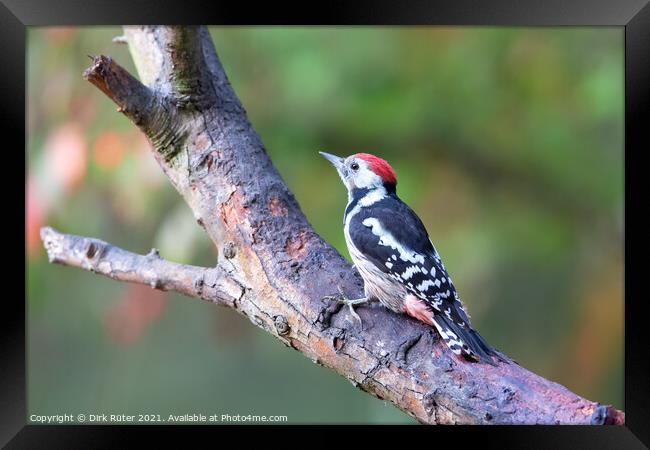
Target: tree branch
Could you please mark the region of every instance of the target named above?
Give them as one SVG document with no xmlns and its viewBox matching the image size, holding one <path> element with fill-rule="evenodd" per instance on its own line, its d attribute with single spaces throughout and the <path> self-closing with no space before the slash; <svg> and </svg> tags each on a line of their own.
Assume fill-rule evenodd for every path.
<svg viewBox="0 0 650 450">
<path fill-rule="evenodd" d="M 84 72 L 83 77 L 93 84 L 118 105 L 118 111 L 122 112 L 136 124 L 140 124 L 146 122 L 155 101 L 155 94 L 123 68 L 114 62 L 112 58 L 101 55 L 93 57 L 93 65 Z"/>
<path fill-rule="evenodd" d="M 142 80 L 163 107 L 156 110 L 163 120 L 134 122 L 150 137 L 158 163 L 193 211 L 196 219 L 217 246 L 229 269 L 203 269 L 166 262 L 150 256 L 134 255 L 97 240 L 58 234 L 49 229 L 43 231 L 50 260 L 97 271 L 115 278 L 138 282 L 159 281 L 157 287 L 173 289 L 190 296 L 211 299 L 230 306 L 292 348 L 349 379 L 352 384 L 377 397 L 389 400 L 422 423 L 577 424 L 624 423 L 624 412 L 585 399 L 515 364 L 501 364 L 496 367 L 460 360 L 447 349 L 435 330 L 406 316 L 395 314 L 378 305 L 357 308 L 365 326 L 361 331 L 345 307 L 322 299 L 340 289 L 350 296 L 362 294 L 362 281 L 350 264 L 314 232 L 268 156 L 227 79 L 206 28 L 150 27 L 125 27 L 125 36 Z M 114 70 L 95 70 L 90 80 L 112 99 L 128 98 L 128 91 L 141 92 L 142 88 Z M 191 287 L 202 273 L 216 270 L 217 293 L 207 293 Z M 172 141 L 158 138 L 162 122 L 166 123 Z M 147 112 L 137 109 L 130 118 Z M 93 244 L 104 251 L 89 251 Z"/>
<path fill-rule="evenodd" d="M 168 42 L 167 47 L 170 63 L 167 78 L 171 87 L 171 91 L 181 107 L 193 104 L 200 109 L 203 105 L 199 104 L 202 100 L 210 97 L 205 91 L 211 86 L 204 72 L 205 65 L 199 36 L 198 27 L 187 26 L 182 27 L 156 28 L 160 39 L 164 39 Z"/>
<path fill-rule="evenodd" d="M 83 76 L 98 88 L 118 105 L 118 111 L 124 114 L 137 126 L 144 132 L 158 151 L 158 156 L 168 162 L 180 152 L 187 134 L 183 127 L 183 121 L 179 118 L 180 112 L 171 104 L 171 100 L 159 92 L 153 91 L 144 85 L 109 57 L 101 55 L 93 57 L 93 65 L 84 72 Z"/>
<path fill-rule="evenodd" d="M 174 263 L 162 259 L 157 250 L 153 249 L 146 255 L 140 255 L 121 249 L 101 240 L 60 233 L 50 227 L 43 227 L 40 232 L 50 262 L 83 269 L 109 277 L 115 280 L 149 285 L 153 288 L 165 291 L 175 291 L 188 296 L 207 300 L 220 305 L 233 306 L 243 295 L 243 287 L 230 277 L 226 270 L 220 266 L 209 268 Z"/>
<path fill-rule="evenodd" d="M 204 109 L 215 97 L 204 60 L 202 45 L 201 28 L 193 26 L 171 26 L 169 27 L 125 27 L 124 39 L 131 43 L 130 47 L 135 59 L 143 60 L 139 56 L 143 53 L 148 55 L 145 60 L 148 67 L 142 68 L 143 64 L 138 64 L 138 70 L 145 73 L 146 83 L 171 99 L 180 108 L 188 108 Z M 154 56 L 156 63 L 152 65 L 149 61 L 150 56 Z M 152 52 L 152 41 L 155 45 L 156 52 Z M 156 69 L 155 73 L 151 71 L 152 67 Z M 142 33 L 143 28 L 148 33 Z"/>
</svg>

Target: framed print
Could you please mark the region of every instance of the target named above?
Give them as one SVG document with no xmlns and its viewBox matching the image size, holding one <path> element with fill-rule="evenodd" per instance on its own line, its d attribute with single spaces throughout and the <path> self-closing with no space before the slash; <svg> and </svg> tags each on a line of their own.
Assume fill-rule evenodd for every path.
<svg viewBox="0 0 650 450">
<path fill-rule="evenodd" d="M 638 155 L 645 146 L 642 122 L 647 108 L 650 6 L 639 0 L 616 5 L 580 2 L 571 5 L 506 2 L 478 5 L 466 2 L 394 8 L 381 4 L 315 8 L 324 16 L 290 20 L 232 8 L 208 10 L 192 2 L 157 7 L 150 2 L 113 7 L 104 2 L 47 4 L 35 2 L 5 2 L 2 8 L 5 125 L 25 149 L 25 177 L 5 192 L 25 186 L 25 296 L 6 296 L 3 383 L 3 442 L 15 448 L 41 446 L 52 436 L 81 447 L 126 425 L 184 426 L 250 425 L 437 424 L 447 432 L 468 426 L 481 441 L 491 434 L 507 434 L 515 446 L 551 447 L 560 442 L 579 442 L 583 448 L 641 448 L 648 443 L 642 297 L 636 294 L 641 267 L 632 263 L 643 218 L 630 219 L 634 201 L 643 201 Z"/>
</svg>

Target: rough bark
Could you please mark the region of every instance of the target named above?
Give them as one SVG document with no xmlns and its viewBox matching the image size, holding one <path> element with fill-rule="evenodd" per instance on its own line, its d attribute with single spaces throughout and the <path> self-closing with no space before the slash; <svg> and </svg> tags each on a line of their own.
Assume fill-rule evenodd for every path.
<svg viewBox="0 0 650 450">
<path fill-rule="evenodd" d="M 100 55 L 83 75 L 119 105 L 118 110 L 128 116 L 150 139 L 155 158 L 221 253 L 217 268 L 202 268 L 163 261 L 155 251 L 145 256 L 124 251 L 99 240 L 61 234 L 45 227 L 41 233 L 51 261 L 92 271 L 120 280 L 149 284 L 158 289 L 168 289 L 233 308 L 284 343 L 348 379 L 355 386 L 379 398 L 389 400 L 422 423 L 439 424 L 624 424 L 624 412 L 585 399 L 515 364 L 500 364 L 496 367 L 460 360 L 449 351 L 434 330 L 408 317 L 392 313 L 378 304 L 356 308 L 364 323 L 362 330 L 347 309 L 322 297 L 337 294 L 338 286 L 351 298 L 362 295 L 362 281 L 352 266 L 314 232 L 273 164 L 228 81 L 206 27 L 125 27 L 125 35 L 142 83 L 109 58 Z"/>
</svg>

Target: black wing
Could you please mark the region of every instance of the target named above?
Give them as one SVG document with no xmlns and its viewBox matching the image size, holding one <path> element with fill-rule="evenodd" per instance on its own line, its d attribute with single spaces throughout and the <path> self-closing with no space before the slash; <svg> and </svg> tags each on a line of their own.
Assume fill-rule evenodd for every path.
<svg viewBox="0 0 650 450">
<path fill-rule="evenodd" d="M 427 302 L 434 309 L 443 314 L 448 310 L 451 318 L 459 323 L 468 323 L 469 319 L 463 309 L 453 284 L 438 253 L 430 240 L 426 229 L 421 221 L 411 208 L 395 196 L 389 196 L 374 204 L 369 208 L 362 208 L 350 221 L 349 232 L 355 246 L 380 270 L 402 282 L 410 292 Z"/>
<path fill-rule="evenodd" d="M 491 355 L 503 359 L 500 354 L 490 347 L 478 333 L 471 328 L 469 317 L 440 257 L 430 240 L 425 227 L 414 211 L 393 194 L 367 208 L 363 208 L 350 219 L 349 232 L 354 244 L 376 267 L 401 283 L 431 310 L 436 327 L 449 346 L 457 353 L 465 353 L 473 356 L 478 355 L 491 364 Z"/>
</svg>

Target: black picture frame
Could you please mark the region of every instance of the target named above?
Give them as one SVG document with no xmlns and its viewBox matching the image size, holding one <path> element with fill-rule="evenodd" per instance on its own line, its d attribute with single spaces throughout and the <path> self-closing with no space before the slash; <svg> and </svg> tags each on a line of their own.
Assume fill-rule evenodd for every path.
<svg viewBox="0 0 650 450">
<path fill-rule="evenodd" d="M 384 2 L 369 1 L 343 2 L 284 8 L 274 2 L 257 6 L 240 3 L 226 4 L 196 0 L 169 2 L 150 0 L 123 2 L 100 0 L 2 0 L 0 7 L 0 87 L 2 105 L 0 109 L 6 164 L 23 164 L 26 172 L 25 91 L 26 55 L 26 27 L 46 25 L 189 24 L 291 24 L 472 25 L 545 26 L 551 25 L 620 26 L 625 28 L 625 344 L 625 402 L 626 424 L 622 426 L 572 426 L 440 427 L 435 429 L 437 445 L 445 435 L 453 442 L 461 437 L 475 439 L 487 448 L 647 448 L 650 443 L 650 384 L 646 369 L 649 354 L 644 326 L 643 263 L 639 240 L 647 231 L 643 208 L 648 203 L 640 180 L 645 169 L 638 159 L 649 146 L 645 131 L 650 101 L 650 6 L 647 0 L 588 1 L 480 0 Z M 0 390 L 0 444 L 13 448 L 75 447 L 94 448 L 129 442 L 131 434 L 144 428 L 135 426 L 48 426 L 26 425 L 25 308 L 20 295 L 5 295 L 2 307 Z M 10 180 L 5 176 L 3 189 L 4 199 L 24 203 L 24 180 Z M 6 241 L 19 241 L 8 236 L 24 235 L 24 215 L 5 213 L 5 225 L 16 224 L 3 235 Z M 170 433 L 187 427 L 150 427 L 143 429 L 164 439 Z M 195 439 L 212 427 L 191 427 Z M 6 258 L 17 271 L 19 258 Z M 18 158 L 20 145 L 25 149 L 25 159 Z M 430 433 L 431 428 L 420 427 L 416 433 Z M 25 257 L 24 247 L 15 250 Z M 302 16 L 289 16 L 289 10 Z M 18 170 L 9 170 L 18 178 Z"/>
</svg>

